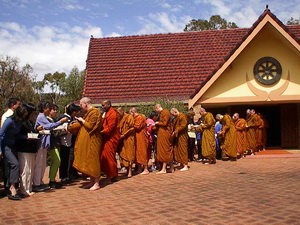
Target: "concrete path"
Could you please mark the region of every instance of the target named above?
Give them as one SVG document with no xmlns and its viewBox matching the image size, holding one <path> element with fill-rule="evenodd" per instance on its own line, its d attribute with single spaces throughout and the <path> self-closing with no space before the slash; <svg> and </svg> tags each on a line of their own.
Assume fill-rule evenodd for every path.
<svg viewBox="0 0 300 225">
<path fill-rule="evenodd" d="M 250 156 L 235 162 L 225 161 L 219 161 L 214 165 L 206 165 L 196 162 L 190 163 L 190 170 L 185 172 L 176 171 L 175 173 L 161 174 L 137 175 L 130 178 L 121 177 L 121 180 L 110 185 L 101 179 L 101 189 L 93 192 L 79 187 L 87 181 L 78 181 L 59 190 L 53 190 L 43 193 L 38 193 L 31 197 L 17 201 L 12 201 L 4 197 L 0 198 L 0 224 L 19 224 L 26 225 L 37 224 L 41 225 L 52 224 L 138 224 L 146 225 L 157 224 L 165 225 L 172 224 L 182 225 L 187 224 L 224 225 L 235 225 L 249 224 L 253 225 L 274 224 L 300 224 L 300 154 L 290 154 L 274 156 L 265 154 L 260 156 Z"/>
</svg>

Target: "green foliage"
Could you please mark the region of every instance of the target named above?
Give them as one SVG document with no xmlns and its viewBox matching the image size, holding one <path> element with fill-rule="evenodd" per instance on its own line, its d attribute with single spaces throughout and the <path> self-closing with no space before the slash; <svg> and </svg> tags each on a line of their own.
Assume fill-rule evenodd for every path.
<svg viewBox="0 0 300 225">
<path fill-rule="evenodd" d="M 56 72 L 52 74 L 50 73 L 44 75 L 44 79 L 43 80 L 44 84 L 49 86 L 51 90 L 50 94 L 51 102 L 55 103 L 53 104 L 58 104 L 60 96 L 61 96 L 61 91 L 60 84 L 64 82 L 66 75 L 64 72 L 60 73 L 58 72 Z"/>
<path fill-rule="evenodd" d="M 59 106 L 59 113 L 63 113 L 66 105 L 70 103 L 78 100 L 82 97 L 83 85 L 85 71 L 80 72 L 76 66 L 71 70 L 70 75 L 66 75 L 63 71 L 62 73 L 58 72 L 45 74 L 43 80 L 34 83 L 34 88 L 39 94 L 41 100 L 49 101 Z M 47 93 L 42 93 L 46 85 L 50 87 L 51 92 Z"/>
<path fill-rule="evenodd" d="M 65 105 L 80 99 L 82 96 L 84 80 L 85 71 L 81 71 L 81 73 L 76 66 L 71 70 L 71 71 L 69 75 L 60 83 L 60 88 L 63 93 L 63 95 L 60 100 L 60 104 Z"/>
<path fill-rule="evenodd" d="M 0 113 L 2 114 L 6 108 L 6 105 L 9 98 L 14 97 L 19 97 L 22 101 L 31 102 L 35 103 L 39 97 L 35 94 L 35 91 L 32 85 L 34 79 L 33 70 L 31 66 L 27 64 L 22 67 L 19 64 L 19 59 L 8 56 L 4 57 L 0 55 Z"/>
<path fill-rule="evenodd" d="M 51 102 L 59 106 L 60 114 L 64 111 L 65 105 L 78 100 L 82 97 L 85 70 L 80 72 L 76 66 L 73 68 L 68 76 L 64 72 L 46 73 L 42 81 L 36 81 L 34 76 L 32 67 L 28 64 L 23 67 L 20 67 L 18 58 L 13 58 L 8 56 L 4 57 L 0 56 L 0 111 L 1 115 L 6 109 L 6 105 L 9 98 L 14 97 L 18 97 L 24 102 L 30 102 L 36 105 L 42 100 Z M 44 90 L 46 86 L 50 88 L 51 92 L 45 94 Z"/>
<path fill-rule="evenodd" d="M 137 108 L 139 113 L 146 115 L 144 116 L 149 116 L 153 111 L 154 113 L 154 108 L 156 104 L 161 104 L 162 108 L 170 110 L 172 108 L 177 108 L 180 112 L 187 113 L 188 109 L 187 105 L 182 102 L 178 101 L 171 101 L 166 99 L 160 98 L 162 99 L 155 99 L 153 103 L 151 104 L 140 104 L 133 106 L 125 105 L 127 104 L 117 106 L 115 107 L 119 107 L 122 106 L 127 113 L 129 111 L 131 107 L 135 107 Z"/>
<path fill-rule="evenodd" d="M 238 28 L 238 26 L 233 22 L 228 22 L 219 15 L 214 15 L 210 17 L 209 21 L 201 19 L 193 19 L 185 26 L 184 31 L 192 31 L 211 30 L 216 30 L 225 29 Z"/>
<path fill-rule="evenodd" d="M 287 25 L 300 25 L 300 20 L 299 19 L 295 19 L 292 17 L 287 21 Z"/>
</svg>

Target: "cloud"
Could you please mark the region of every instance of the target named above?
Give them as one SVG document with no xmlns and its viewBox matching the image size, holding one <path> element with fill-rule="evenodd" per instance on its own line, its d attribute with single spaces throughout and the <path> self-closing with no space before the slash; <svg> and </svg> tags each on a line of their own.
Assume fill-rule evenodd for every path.
<svg viewBox="0 0 300 225">
<path fill-rule="evenodd" d="M 17 32 L 21 30 L 22 28 L 20 27 L 22 26 L 14 22 L 5 22 L 7 23 L 0 22 L 0 27 L 4 28 L 2 29 L 6 29 L 8 30 Z"/>
<path fill-rule="evenodd" d="M 151 13 L 146 17 L 139 17 L 139 21 L 141 25 L 142 23 L 142 28 L 136 33 L 139 34 L 146 34 L 175 32 L 182 32 L 185 26 L 191 18 L 192 17 L 185 16 L 181 17 L 177 17 L 173 14 L 169 14 L 165 12 L 161 12 L 157 13 Z"/>
<path fill-rule="evenodd" d="M 182 10 L 183 6 L 178 4 L 174 4 L 172 5 L 168 3 L 164 2 L 163 2 L 161 6 L 164 10 L 165 9 L 169 10 L 169 11 L 174 13 L 179 12 Z"/>
<path fill-rule="evenodd" d="M 61 1 L 62 0 L 58 1 L 57 2 L 60 8 L 71 11 L 81 10 L 85 10 L 85 7 L 83 5 L 79 4 L 77 0 L 63 0 Z"/>
<path fill-rule="evenodd" d="M 102 31 L 100 27 L 92 26 L 88 24 L 82 27 L 77 26 L 71 27 L 66 26 L 62 27 L 46 26 L 34 26 L 30 28 L 27 28 L 16 23 L 0 23 L 0 55 L 20 58 L 20 66 L 27 64 L 27 63 L 33 67 L 34 71 L 37 75 L 37 79 L 41 80 L 46 73 L 61 72 L 69 73 L 74 66 L 76 66 L 81 70 L 85 69 L 85 63 L 87 56 L 88 47 L 90 35 L 94 35 L 94 37 L 103 37 Z"/>
<path fill-rule="evenodd" d="M 272 13 L 276 15 L 284 24 L 293 16 L 295 18 L 299 18 L 300 4 L 296 4 L 297 1 L 286 1 L 283 5 L 281 0 L 274 0 L 270 2 L 263 0 L 251 0 L 243 1 L 221 0 L 194 0 L 194 3 L 203 6 L 208 9 L 207 16 L 208 16 L 207 20 L 212 15 L 219 15 L 223 18 L 230 22 L 234 22 L 240 27 L 251 27 L 253 24 L 264 11 L 267 4 Z"/>
<path fill-rule="evenodd" d="M 114 32 L 109 34 L 105 37 L 118 37 L 122 36 L 122 35 L 116 32 Z"/>
<path fill-rule="evenodd" d="M 65 4 L 67 5 L 63 5 L 62 8 L 64 8 L 64 9 L 73 11 L 74 10 L 83 10 L 84 8 L 84 7 L 78 4 Z"/>
</svg>

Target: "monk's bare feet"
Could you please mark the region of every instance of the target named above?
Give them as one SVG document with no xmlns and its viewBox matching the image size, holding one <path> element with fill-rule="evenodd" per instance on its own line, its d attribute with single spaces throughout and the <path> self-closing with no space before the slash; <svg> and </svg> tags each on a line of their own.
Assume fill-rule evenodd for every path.
<svg viewBox="0 0 300 225">
<path fill-rule="evenodd" d="M 91 188 L 89 188 L 90 191 L 94 191 L 100 189 L 100 187 L 99 183 L 95 183 Z"/>
<path fill-rule="evenodd" d="M 181 171 L 188 171 L 189 170 L 188 167 L 183 167 L 183 168 L 179 170 Z"/>
<path fill-rule="evenodd" d="M 166 174 L 167 172 L 163 170 L 160 171 L 155 174 Z"/>
<path fill-rule="evenodd" d="M 93 187 L 94 184 L 91 182 L 90 182 L 82 187 L 85 189 L 91 189 L 89 188 Z"/>
<path fill-rule="evenodd" d="M 139 174 L 143 175 L 148 175 L 149 173 L 149 171 L 143 171 L 143 172 Z"/>
<path fill-rule="evenodd" d="M 128 174 L 127 177 L 130 178 L 132 177 L 132 174 Z"/>
</svg>

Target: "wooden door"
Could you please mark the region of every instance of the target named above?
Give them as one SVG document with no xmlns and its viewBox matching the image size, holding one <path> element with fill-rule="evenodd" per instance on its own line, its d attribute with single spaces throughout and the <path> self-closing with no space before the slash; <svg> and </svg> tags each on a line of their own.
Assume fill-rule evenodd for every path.
<svg viewBox="0 0 300 225">
<path fill-rule="evenodd" d="M 297 104 L 283 104 L 285 105 L 281 105 L 280 110 L 281 131 L 281 138 L 282 148 L 299 148 L 299 108 Z"/>
</svg>

